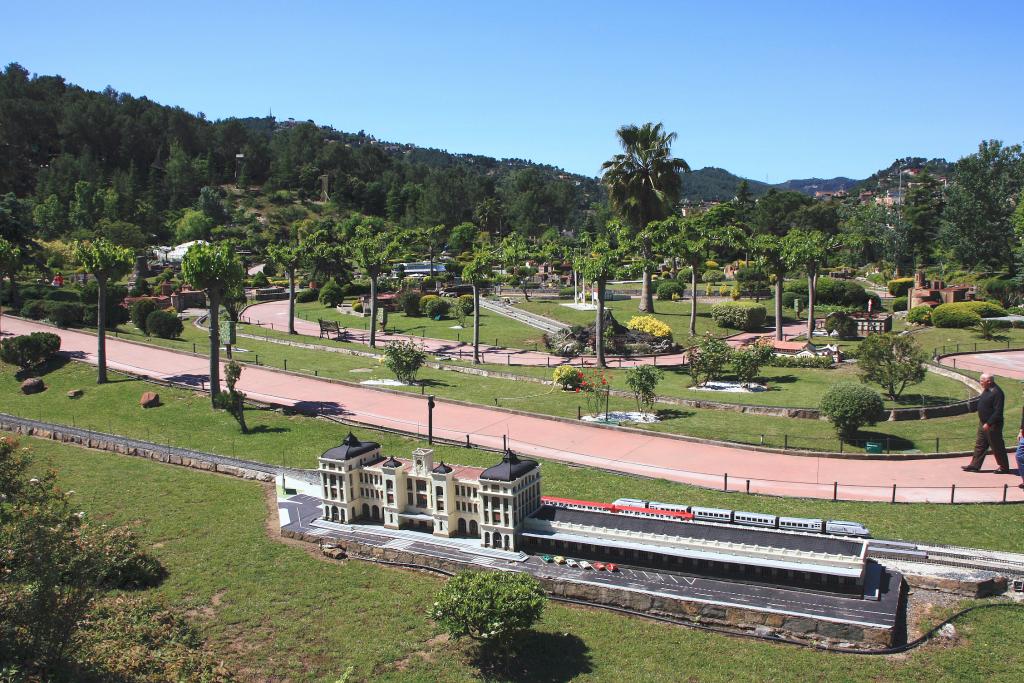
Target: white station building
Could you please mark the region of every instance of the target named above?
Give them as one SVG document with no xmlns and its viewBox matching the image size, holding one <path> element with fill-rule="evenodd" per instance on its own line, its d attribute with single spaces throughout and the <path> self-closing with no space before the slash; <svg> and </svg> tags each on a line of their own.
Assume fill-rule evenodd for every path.
<svg viewBox="0 0 1024 683">
<path fill-rule="evenodd" d="M 318 470 L 321 478 L 323 519 L 334 522 L 379 521 L 387 528 L 420 530 L 438 536 L 479 538 L 483 547 L 518 550 L 518 539 L 526 519 L 541 507 L 541 475 L 538 463 L 507 450 L 499 463 L 487 469 L 435 463 L 432 449 L 417 448 L 409 460 L 382 456 L 379 443 L 361 441 L 350 432 L 343 442 L 320 456 Z"/>
</svg>

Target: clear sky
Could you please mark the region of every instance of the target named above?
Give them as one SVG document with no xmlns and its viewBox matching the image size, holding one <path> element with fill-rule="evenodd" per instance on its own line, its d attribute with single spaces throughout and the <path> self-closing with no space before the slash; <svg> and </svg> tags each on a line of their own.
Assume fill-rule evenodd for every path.
<svg viewBox="0 0 1024 683">
<path fill-rule="evenodd" d="M 617 149 L 614 131 L 621 124 L 660 121 L 680 135 L 673 151 L 696 168 L 715 165 L 757 180 L 837 176 L 864 177 L 902 156 L 958 158 L 975 150 L 980 139 L 1024 142 L 1024 92 L 1022 88 L 1024 1 L 1003 0 L 830 3 L 812 2 L 663 2 L 449 1 L 127 2 L 7 2 L 0 13 L 0 62 L 18 62 L 32 73 L 57 74 L 88 89 L 112 88 L 217 118 L 268 114 L 312 120 L 351 132 L 363 129 L 381 139 L 501 157 L 528 158 L 592 176 Z"/>
</svg>

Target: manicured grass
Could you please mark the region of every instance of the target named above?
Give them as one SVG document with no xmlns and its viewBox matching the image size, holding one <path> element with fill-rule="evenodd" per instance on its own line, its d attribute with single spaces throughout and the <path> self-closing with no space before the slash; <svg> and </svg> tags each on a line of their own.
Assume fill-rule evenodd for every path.
<svg viewBox="0 0 1024 683">
<path fill-rule="evenodd" d="M 9 372 L 0 376 L 0 411 L 59 424 L 70 424 L 178 446 L 274 464 L 313 468 L 320 453 L 338 444 L 350 429 L 362 438 L 380 442 L 386 453 L 405 457 L 415 448 L 426 445 L 424 440 L 268 410 L 248 410 L 247 419 L 254 431 L 243 436 L 231 416 L 211 409 L 207 397 L 183 390 L 158 387 L 163 406 L 147 410 L 138 407 L 138 396 L 153 385 L 112 373 L 113 382 L 97 387 L 92 367 L 71 363 L 44 375 L 48 391 L 27 397 L 11 389 Z M 545 494 L 608 501 L 622 496 L 819 517 L 860 520 L 870 527 L 876 536 L 1009 549 L 1024 548 L 1024 525 L 1018 524 L 1021 507 L 1009 505 L 892 505 L 876 503 L 834 503 L 830 501 L 785 499 L 708 490 L 666 481 L 634 477 L 544 461 Z M 499 456 L 487 451 L 435 444 L 437 459 L 473 466 L 490 466 Z M 64 395 L 69 388 L 85 388 L 84 396 L 71 400 Z"/>
<path fill-rule="evenodd" d="M 167 580 L 146 595 L 164 598 L 184 611 L 226 662 L 246 680 L 335 681 L 351 666 L 350 681 L 471 681 L 479 677 L 466 643 L 439 640 L 439 628 L 425 616 L 442 579 L 357 561 L 327 562 L 312 557 L 305 549 L 275 541 L 265 529 L 266 507 L 263 489 L 257 484 L 125 457 L 24 438 L 40 466 L 56 467 L 63 487 L 73 490 L 91 520 L 132 525 L 169 571 Z M 1020 614 L 1009 610 L 981 612 L 956 623 L 961 638 L 955 646 L 931 644 L 902 657 L 888 659 L 823 653 L 684 629 L 598 610 L 584 610 L 551 603 L 533 633 L 526 635 L 511 679 L 523 681 L 728 681 L 853 681 L 1020 680 L 1024 659 L 1016 639 Z M 999 524 L 1019 541 L 1019 524 L 992 505 L 994 517 L 982 520 L 990 529 Z M 934 529 L 956 527 L 956 519 L 933 516 Z M 929 514 L 929 506 L 906 506 L 904 514 Z M 901 511 L 902 507 L 874 506 L 883 511 Z M 552 474 L 545 463 L 545 486 Z"/>
<path fill-rule="evenodd" d="M 480 319 L 480 341 L 491 346 L 497 340 L 499 346 L 518 349 L 523 348 L 532 349 L 536 345 L 542 346 L 541 331 L 506 317 L 482 309 Z M 388 316 L 387 329 L 401 334 L 410 334 L 438 339 L 472 341 L 472 316 L 467 316 L 464 330 L 451 329 L 459 323 L 451 319 L 436 321 L 424 316 L 410 317 L 400 312 L 391 312 Z M 296 313 L 307 319 L 315 321 L 319 318 L 326 320 L 337 320 L 345 326 L 356 330 L 363 329 L 370 319 L 341 313 L 332 308 L 326 308 L 317 302 L 296 305 Z"/>
<path fill-rule="evenodd" d="M 595 311 L 580 311 L 561 305 L 569 302 L 565 300 L 555 301 L 547 300 L 543 301 L 519 302 L 518 307 L 530 312 L 537 313 L 569 324 L 590 325 L 595 321 Z M 669 325 L 672 329 L 674 338 L 679 344 L 689 338 L 690 301 L 659 301 L 655 300 L 655 317 Z M 710 318 L 711 304 L 702 304 L 698 299 L 697 335 L 710 333 L 716 336 L 726 336 L 739 332 L 721 327 Z M 618 322 L 624 325 L 634 316 L 644 315 L 638 311 L 639 299 L 606 301 L 606 308 L 610 310 Z"/>
</svg>

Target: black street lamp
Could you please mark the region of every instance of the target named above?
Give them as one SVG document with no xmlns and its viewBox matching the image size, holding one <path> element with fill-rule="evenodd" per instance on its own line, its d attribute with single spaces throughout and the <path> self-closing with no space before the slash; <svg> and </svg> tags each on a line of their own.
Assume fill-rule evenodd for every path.
<svg viewBox="0 0 1024 683">
<path fill-rule="evenodd" d="M 435 404 L 434 395 L 429 395 L 427 399 L 428 411 L 428 444 L 432 445 L 433 441 L 433 411 Z"/>
</svg>

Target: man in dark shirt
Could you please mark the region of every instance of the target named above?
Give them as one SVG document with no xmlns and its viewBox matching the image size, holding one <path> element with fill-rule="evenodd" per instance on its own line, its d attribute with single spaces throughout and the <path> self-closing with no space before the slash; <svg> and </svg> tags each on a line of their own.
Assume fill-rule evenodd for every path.
<svg viewBox="0 0 1024 683">
<path fill-rule="evenodd" d="M 977 405 L 979 424 L 973 458 L 970 464 L 961 468 L 966 471 L 979 472 L 987 451 L 990 447 L 998 464 L 997 474 L 1010 473 L 1007 455 L 1002 435 L 1003 421 L 1004 393 L 995 383 L 991 375 L 982 374 L 980 380 L 983 390 Z"/>
</svg>

